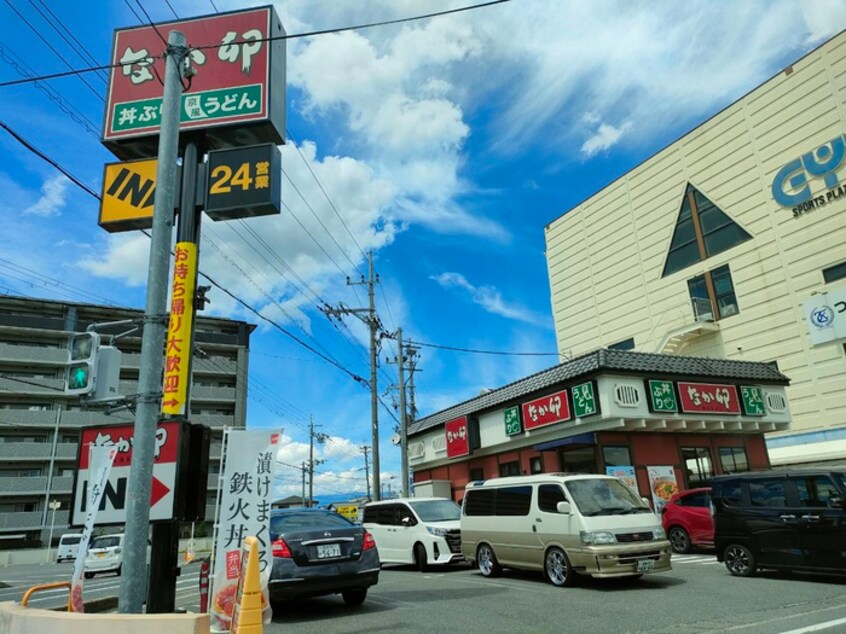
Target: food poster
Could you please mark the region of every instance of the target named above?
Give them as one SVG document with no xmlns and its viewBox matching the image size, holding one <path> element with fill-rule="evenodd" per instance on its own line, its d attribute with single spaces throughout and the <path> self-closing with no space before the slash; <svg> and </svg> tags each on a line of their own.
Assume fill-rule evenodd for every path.
<svg viewBox="0 0 846 634">
<path fill-rule="evenodd" d="M 276 466 L 276 458 L 282 431 L 228 430 L 223 459 L 225 465 L 221 483 L 221 495 L 218 509 L 212 574 L 210 610 L 212 632 L 229 632 L 236 598 L 244 538 L 251 535 L 258 540 L 260 574 L 263 592 L 263 622 L 268 625 L 272 616 L 267 589 L 273 562 L 270 534 L 271 498 Z"/>
<path fill-rule="evenodd" d="M 647 466 L 647 470 L 651 493 L 655 512 L 660 513 L 661 509 L 665 506 L 672 496 L 679 491 L 673 466 Z"/>
<path fill-rule="evenodd" d="M 87 555 L 96 516 L 115 457 L 118 451 L 115 446 L 99 446 L 92 443 L 89 447 L 89 484 L 87 492 L 88 497 L 85 520 L 74 564 L 71 583 L 71 605 L 74 612 L 84 613 L 83 588 L 84 566 Z"/>
<path fill-rule="evenodd" d="M 641 497 L 638 488 L 634 466 L 606 466 L 606 474 L 618 478 L 633 491 L 636 496 Z"/>
</svg>

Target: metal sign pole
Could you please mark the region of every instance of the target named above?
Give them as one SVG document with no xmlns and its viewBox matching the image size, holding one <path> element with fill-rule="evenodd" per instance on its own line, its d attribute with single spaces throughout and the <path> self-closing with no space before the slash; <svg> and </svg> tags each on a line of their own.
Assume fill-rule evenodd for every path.
<svg viewBox="0 0 846 634">
<path fill-rule="evenodd" d="M 147 566 L 146 559 L 157 419 L 160 411 L 166 302 L 170 244 L 175 199 L 181 93 L 181 69 L 188 52 L 185 35 L 173 29 L 169 34 L 165 62 L 166 67 L 161 115 L 156 186 L 139 378 L 139 394 L 136 413 L 133 453 L 130 475 L 125 533 L 126 546 L 120 587 L 118 611 L 122 613 L 141 613 L 146 594 Z"/>
</svg>

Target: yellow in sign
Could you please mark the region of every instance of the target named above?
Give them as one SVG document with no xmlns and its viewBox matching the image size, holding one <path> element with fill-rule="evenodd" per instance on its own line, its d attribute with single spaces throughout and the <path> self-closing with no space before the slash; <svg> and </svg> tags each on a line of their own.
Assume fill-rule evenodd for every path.
<svg viewBox="0 0 846 634">
<path fill-rule="evenodd" d="M 154 195 L 155 197 L 157 161 L 152 159 L 109 164 L 105 166 L 99 225 L 111 233 L 135 229 L 150 228 L 152 224 Z"/>
</svg>

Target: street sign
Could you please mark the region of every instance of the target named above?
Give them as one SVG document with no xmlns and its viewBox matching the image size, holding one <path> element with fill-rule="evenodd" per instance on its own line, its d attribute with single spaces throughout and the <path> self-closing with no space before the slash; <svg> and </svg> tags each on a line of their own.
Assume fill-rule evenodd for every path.
<svg viewBox="0 0 846 634">
<path fill-rule="evenodd" d="M 104 489 L 95 521 L 96 525 L 122 524 L 126 522 L 126 509 L 134 431 L 134 424 L 124 424 L 83 428 L 79 445 L 78 468 L 74 484 L 70 523 L 73 527 L 82 525 L 85 519 L 90 474 L 88 450 L 90 445 L 116 447 L 117 454 Z M 150 521 L 172 520 L 176 513 L 179 459 L 183 437 L 183 422 L 163 422 L 157 427 L 150 508 Z"/>
<path fill-rule="evenodd" d="M 170 317 L 166 338 L 163 396 L 161 412 L 166 415 L 185 415 L 186 405 L 190 375 L 190 367 L 194 297 L 197 268 L 197 244 L 190 242 L 178 242 L 175 247 Z"/>
<path fill-rule="evenodd" d="M 214 220 L 225 220 L 255 216 L 270 215 L 280 213 L 281 197 L 281 173 L 279 148 L 274 144 L 261 144 L 247 147 L 213 151 L 209 152 L 208 163 L 208 183 L 205 213 Z"/>
<path fill-rule="evenodd" d="M 273 8 L 267 7 L 115 30 L 114 34 L 106 109 L 102 141 L 119 158 L 149 158 L 157 155 L 157 138 L 160 126 L 165 68 L 163 55 L 168 34 L 175 29 L 185 34 L 190 51 L 190 64 L 196 71 L 181 98 L 180 132 L 202 131 L 209 149 L 266 142 L 282 143 L 285 126 L 285 32 Z"/>
<path fill-rule="evenodd" d="M 153 159 L 105 164 L 100 210 L 99 225 L 110 233 L 137 229 L 148 229 L 152 227 L 153 209 L 156 184 L 157 161 Z"/>
</svg>

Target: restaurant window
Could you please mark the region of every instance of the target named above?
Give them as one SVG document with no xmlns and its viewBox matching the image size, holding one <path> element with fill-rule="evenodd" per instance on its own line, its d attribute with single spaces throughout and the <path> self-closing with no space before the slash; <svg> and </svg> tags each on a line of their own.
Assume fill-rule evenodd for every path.
<svg viewBox="0 0 846 634">
<path fill-rule="evenodd" d="M 728 265 L 724 265 L 688 280 L 688 289 L 692 304 L 694 315 L 697 321 L 709 321 L 714 319 L 714 307 L 716 307 L 716 319 L 728 317 L 739 313 L 737 301 L 730 270 Z"/>
<path fill-rule="evenodd" d="M 846 262 L 843 262 L 836 265 L 826 268 L 822 270 L 824 281 L 825 283 L 829 283 L 846 278 Z"/>
<path fill-rule="evenodd" d="M 500 477 L 520 475 L 520 469 L 518 460 L 513 462 L 501 463 L 499 466 L 499 473 Z"/>
<path fill-rule="evenodd" d="M 538 474 L 543 473 L 543 458 L 540 456 L 536 456 L 531 458 L 530 463 L 530 474 Z"/>
<path fill-rule="evenodd" d="M 720 447 L 719 453 L 722 470 L 724 474 L 743 472 L 749 470 L 748 459 L 745 449 L 741 447 Z"/>
<path fill-rule="evenodd" d="M 559 453 L 560 459 L 561 471 L 567 473 L 597 473 L 595 446 L 591 445 L 586 447 L 581 447 L 564 450 Z"/>
<path fill-rule="evenodd" d="M 708 486 L 710 480 L 713 475 L 713 470 L 710 449 L 702 447 L 696 447 L 692 448 L 682 448 L 681 451 L 685 474 L 687 488 L 694 488 Z"/>
<path fill-rule="evenodd" d="M 726 250 L 751 238 L 751 236 L 724 212 L 692 185 L 688 184 L 679 213 L 662 275 L 664 277 Z"/>
<path fill-rule="evenodd" d="M 484 479 L 484 472 L 482 467 L 477 467 L 469 469 L 469 477 L 470 481 L 476 481 Z"/>
<path fill-rule="evenodd" d="M 606 467 L 632 466 L 633 464 L 629 447 L 625 446 L 604 446 L 602 449 L 604 462 Z"/>
</svg>

